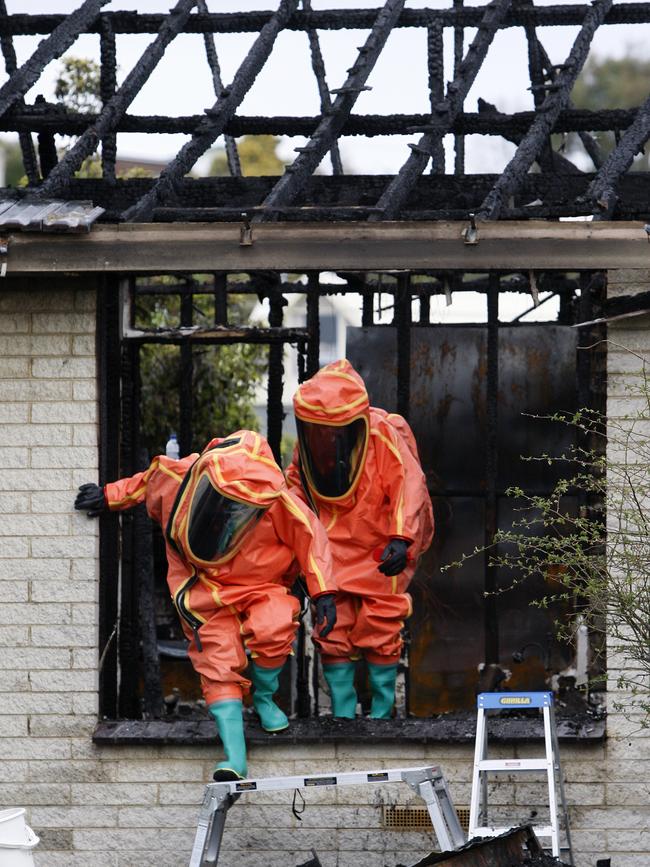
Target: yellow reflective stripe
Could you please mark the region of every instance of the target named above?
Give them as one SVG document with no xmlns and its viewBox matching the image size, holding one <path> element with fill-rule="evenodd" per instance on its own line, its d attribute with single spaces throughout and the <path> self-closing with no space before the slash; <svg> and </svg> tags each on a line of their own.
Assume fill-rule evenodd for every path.
<svg viewBox="0 0 650 867">
<path fill-rule="evenodd" d="M 223 603 L 219 595 L 217 588 L 214 583 L 210 581 L 203 576 L 199 575 L 199 580 L 203 585 L 210 593 L 215 602 L 219 607 L 223 607 Z"/>
<path fill-rule="evenodd" d="M 403 535 L 403 529 L 404 495 L 403 484 L 402 484 L 399 498 L 396 510 L 395 518 L 396 524 L 396 535 Z M 371 428 L 371 435 L 377 436 L 389 449 L 397 459 L 403 466 L 403 460 L 398 448 L 385 436 L 377 428 Z"/>
<path fill-rule="evenodd" d="M 147 484 L 145 483 L 133 493 L 126 496 L 119 500 L 113 501 L 108 501 L 109 508 L 122 505 L 127 502 L 138 499 L 142 493 L 146 491 Z"/>
<path fill-rule="evenodd" d="M 339 514 L 336 510 L 337 509 L 333 509 L 332 516 L 329 523 L 326 528 L 326 532 L 328 532 L 332 529 L 336 522 L 338 518 Z"/>
<path fill-rule="evenodd" d="M 312 529 L 308 519 L 302 512 L 293 502 L 288 494 L 282 492 L 281 497 L 281 501 L 289 511 L 303 523 L 307 528 L 312 538 L 314 538 Z M 311 552 L 309 553 L 309 563 L 312 570 L 316 576 L 319 587 L 323 592 L 328 589 L 321 572 Z"/>
<path fill-rule="evenodd" d="M 374 435 L 381 439 L 398 460 L 403 464 L 403 460 L 398 448 L 386 437 L 376 428 L 371 428 L 371 435 Z"/>
<path fill-rule="evenodd" d="M 352 409 L 354 409 L 363 404 L 367 404 L 368 398 L 366 394 L 361 395 L 355 400 L 347 404 L 340 405 L 335 407 L 327 407 L 308 403 L 302 396 L 299 390 L 296 395 L 296 402 L 307 409 L 328 415 L 339 415 Z"/>
<path fill-rule="evenodd" d="M 148 481 L 155 470 L 159 468 L 159 459 L 156 457 L 143 475 L 142 480 L 143 484 L 134 492 L 125 496 L 119 500 L 108 501 L 109 508 L 112 508 L 120 506 L 128 502 L 138 499 L 146 490 Z"/>
<path fill-rule="evenodd" d="M 309 562 L 313 572 L 316 576 L 319 587 L 321 591 L 326 591 L 327 587 L 324 580 L 321 572 L 317 565 L 315 560 L 313 554 L 310 553 L 309 558 Z"/>
<path fill-rule="evenodd" d="M 392 593 L 395 594 L 397 593 L 397 575 L 393 576 L 392 577 Z"/>
<path fill-rule="evenodd" d="M 229 483 L 242 491 L 253 500 L 263 502 L 276 499 L 280 496 L 281 491 L 262 492 L 257 492 L 251 489 L 241 481 L 233 481 Z"/>
<path fill-rule="evenodd" d="M 221 489 L 227 488 L 229 484 L 239 489 L 256 502 L 265 501 L 275 499 L 279 496 L 279 491 L 274 491 L 265 493 L 252 490 L 241 481 L 233 481 L 228 484 L 225 480 L 219 464 L 219 455 L 214 455 L 213 460 L 213 464 L 219 485 Z M 280 471 L 276 463 L 260 455 L 255 456 L 249 451 L 245 449 L 239 449 L 239 451 L 249 457 L 267 464 L 271 466 L 279 472 Z"/>
<path fill-rule="evenodd" d="M 180 483 L 183 479 L 183 477 L 161 464 L 160 463 L 158 469 L 165 474 L 169 476 Z"/>
</svg>

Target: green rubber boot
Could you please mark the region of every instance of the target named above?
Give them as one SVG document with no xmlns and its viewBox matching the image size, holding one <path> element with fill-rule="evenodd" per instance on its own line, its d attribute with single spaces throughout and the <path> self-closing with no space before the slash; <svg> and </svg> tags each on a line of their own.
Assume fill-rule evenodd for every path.
<svg viewBox="0 0 650 867">
<path fill-rule="evenodd" d="M 391 719 L 395 698 L 397 664 L 387 665 L 380 665 L 368 663 L 368 669 L 372 696 L 370 717 L 376 719 Z"/>
<path fill-rule="evenodd" d="M 225 760 L 216 764 L 213 777 L 216 781 L 225 781 L 245 778 L 247 773 L 246 746 L 244 736 L 242 710 L 242 704 L 240 700 L 230 699 L 209 704 L 208 710 L 215 720 L 225 753 Z"/>
<path fill-rule="evenodd" d="M 330 691 L 332 706 L 332 712 L 334 717 L 349 719 L 354 719 L 356 714 L 357 696 L 354 685 L 355 665 L 351 662 L 323 664 L 323 672 Z"/>
<path fill-rule="evenodd" d="M 289 725 L 289 721 L 286 715 L 273 701 L 273 695 L 277 692 L 279 679 L 283 666 L 271 669 L 262 667 L 251 662 L 250 669 L 250 675 L 254 687 L 253 698 L 253 705 L 259 716 L 263 729 L 268 732 L 276 732 L 286 729 Z"/>
</svg>

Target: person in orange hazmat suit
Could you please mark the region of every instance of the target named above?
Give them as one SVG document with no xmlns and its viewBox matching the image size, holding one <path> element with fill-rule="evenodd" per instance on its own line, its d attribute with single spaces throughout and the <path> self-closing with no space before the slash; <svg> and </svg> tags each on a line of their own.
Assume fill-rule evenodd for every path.
<svg viewBox="0 0 650 867">
<path fill-rule="evenodd" d="M 104 486 L 82 485 L 74 506 L 94 517 L 105 509 L 120 511 L 145 502 L 149 516 L 160 524 L 165 535 L 169 588 L 189 644 L 189 657 L 199 675 L 208 710 L 216 721 L 226 758 L 215 767 L 215 779 L 244 778 L 247 767 L 242 715 L 242 698 L 253 682 L 253 704 L 266 731 L 278 731 L 288 726 L 288 718 L 273 701 L 281 670 L 291 650 L 298 623 L 300 603 L 289 591 L 289 575 L 295 560 L 306 580 L 323 636 L 331 630 L 336 622 L 335 591 L 329 547 L 323 526 L 295 493 L 291 493 L 265 439 L 251 431 L 239 431 L 226 438 L 214 438 L 202 452 L 177 460 L 161 455 L 155 458 L 147 470 Z M 250 680 L 243 674 L 247 666 L 246 648 L 250 654 Z"/>
<path fill-rule="evenodd" d="M 293 398 L 298 440 L 287 476 L 291 488 L 300 490 L 305 500 L 314 509 L 326 529 L 331 546 L 337 585 L 337 625 L 326 635 L 315 636 L 321 653 L 324 674 L 330 690 L 334 717 L 354 718 L 357 700 L 354 684 L 355 660 L 363 653 L 368 665 L 372 699 L 370 717 L 389 718 L 393 710 L 403 622 L 411 613 L 411 597 L 406 591 L 415 570 L 417 559 L 430 546 L 433 535 L 432 507 L 413 434 L 403 417 L 371 406 L 363 380 L 346 359 L 329 364 L 300 386 Z"/>
</svg>

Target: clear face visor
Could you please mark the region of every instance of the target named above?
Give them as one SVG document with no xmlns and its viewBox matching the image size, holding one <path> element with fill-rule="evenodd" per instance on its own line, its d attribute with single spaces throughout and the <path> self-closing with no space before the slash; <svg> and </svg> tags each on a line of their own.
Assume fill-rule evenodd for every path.
<svg viewBox="0 0 650 867">
<path fill-rule="evenodd" d="M 187 539 L 191 555 L 202 561 L 211 562 L 218 560 L 236 547 L 246 533 L 262 515 L 265 509 L 232 500 L 216 489 L 207 474 L 203 474 L 196 485 L 188 515 Z"/>
<path fill-rule="evenodd" d="M 363 417 L 343 426 L 334 426 L 308 422 L 296 419 L 302 465 L 310 483 L 317 493 L 323 496 L 335 498 L 344 496 L 351 490 L 361 469 L 365 451 L 367 425 Z"/>
</svg>

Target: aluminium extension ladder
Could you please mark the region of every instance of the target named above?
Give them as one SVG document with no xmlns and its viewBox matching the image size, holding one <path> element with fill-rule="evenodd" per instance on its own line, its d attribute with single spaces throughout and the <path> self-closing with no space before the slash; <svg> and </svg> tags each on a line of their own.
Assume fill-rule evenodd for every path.
<svg viewBox="0 0 650 867">
<path fill-rule="evenodd" d="M 496 827 L 488 825 L 488 798 L 487 775 L 491 772 L 505 772 L 510 774 L 535 771 L 544 772 L 547 778 L 550 825 L 533 827 L 537 836 L 551 838 L 552 855 L 559 858 L 560 850 L 556 782 L 559 786 L 563 819 L 570 864 L 574 865 L 573 859 L 568 814 L 559 754 L 559 747 L 554 713 L 553 696 L 552 692 L 512 692 L 508 693 L 480 693 L 477 698 L 477 721 L 468 838 L 496 836 L 507 831 L 509 827 Z M 488 734 L 485 714 L 487 710 L 498 711 L 535 708 L 543 712 L 545 755 L 538 758 L 497 760 L 488 758 Z"/>
<path fill-rule="evenodd" d="M 295 790 L 307 787 L 354 785 L 400 782 L 406 783 L 425 801 L 441 850 L 457 849 L 467 842 L 453 804 L 446 779 L 438 765 L 418 768 L 392 769 L 252 779 L 211 783 L 207 785 L 200 813 L 189 867 L 212 867 L 217 864 L 227 812 L 241 794 L 265 791 Z"/>
</svg>

